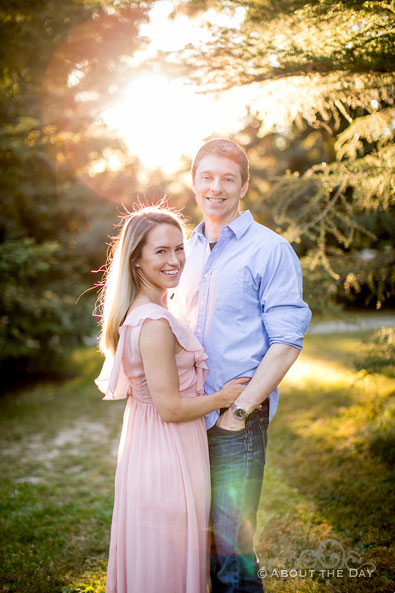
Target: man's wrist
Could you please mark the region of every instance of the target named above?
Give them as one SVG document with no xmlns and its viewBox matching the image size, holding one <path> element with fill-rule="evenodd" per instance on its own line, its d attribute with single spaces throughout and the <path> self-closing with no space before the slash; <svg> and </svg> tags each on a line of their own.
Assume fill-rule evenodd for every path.
<svg viewBox="0 0 395 593">
<path fill-rule="evenodd" d="M 232 406 L 232 412 L 234 406 L 243 410 L 246 412 L 245 417 L 246 417 L 252 413 L 257 406 L 257 404 L 248 401 L 244 401 L 240 399 L 235 401 Z"/>
<path fill-rule="evenodd" d="M 245 426 L 245 419 L 241 420 L 236 418 L 233 414 L 230 407 L 222 414 L 221 414 L 216 424 L 221 428 L 224 428 L 229 430 L 233 430 L 237 431 L 243 429 Z"/>
<path fill-rule="evenodd" d="M 247 417 L 247 411 L 236 403 L 233 403 L 231 407 L 231 412 L 232 412 L 235 419 L 240 420 L 245 420 Z"/>
</svg>

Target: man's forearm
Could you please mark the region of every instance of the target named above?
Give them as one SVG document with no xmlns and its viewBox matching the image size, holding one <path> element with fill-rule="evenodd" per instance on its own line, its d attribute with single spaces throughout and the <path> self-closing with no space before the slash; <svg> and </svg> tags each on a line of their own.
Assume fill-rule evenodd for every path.
<svg viewBox="0 0 395 593">
<path fill-rule="evenodd" d="M 257 368 L 254 375 L 242 393 L 237 399 L 237 405 L 245 409 L 249 413 L 259 406 L 279 384 L 289 369 L 296 360 L 300 352 L 298 349 L 287 344 L 278 343 L 274 343 L 268 350 L 260 364 Z"/>
</svg>

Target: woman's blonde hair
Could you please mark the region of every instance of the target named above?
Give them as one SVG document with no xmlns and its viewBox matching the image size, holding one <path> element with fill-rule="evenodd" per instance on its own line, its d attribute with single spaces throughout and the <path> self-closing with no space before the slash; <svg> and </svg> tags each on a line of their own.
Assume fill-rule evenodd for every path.
<svg viewBox="0 0 395 593">
<path fill-rule="evenodd" d="M 170 224 L 178 228 L 184 237 L 184 224 L 179 215 L 175 212 L 159 205 L 146 207 L 125 215 L 121 231 L 114 239 L 107 263 L 103 286 L 99 298 L 99 305 L 101 316 L 101 331 L 99 347 L 104 354 L 115 353 L 119 338 L 119 328 L 124 321 L 131 304 L 138 294 L 140 287 L 140 280 L 135 265 L 140 256 L 149 231 L 160 224 Z"/>
</svg>

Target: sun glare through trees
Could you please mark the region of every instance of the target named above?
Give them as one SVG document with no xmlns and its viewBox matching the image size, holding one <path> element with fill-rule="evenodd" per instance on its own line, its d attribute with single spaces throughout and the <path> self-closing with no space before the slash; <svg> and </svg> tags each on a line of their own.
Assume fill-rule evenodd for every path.
<svg viewBox="0 0 395 593">
<path fill-rule="evenodd" d="M 159 74 L 152 74 L 138 77 L 129 84 L 123 96 L 101 115 L 110 130 L 116 131 L 125 142 L 131 153 L 137 155 L 143 166 L 151 168 L 159 167 L 166 172 L 174 172 L 179 166 L 179 158 L 184 154 L 189 156 L 195 152 L 204 139 L 215 131 L 219 134 L 229 132 L 231 121 L 227 122 L 226 113 L 221 108 L 221 103 L 210 96 L 198 94 L 196 90 L 176 80 L 170 80 Z"/>
<path fill-rule="evenodd" d="M 89 332 L 88 315 L 78 297 L 92 284 L 91 269 L 99 269 L 105 259 L 106 239 L 111 235 L 120 204 L 130 208 L 140 200 L 155 201 L 167 194 L 170 205 L 182 209 L 193 225 L 200 221 L 188 174 L 192 154 L 204 139 L 218 135 L 232 137 L 244 147 L 250 159 L 251 180 L 244 204 L 259 222 L 287 237 L 298 253 L 303 267 L 305 299 L 316 312 L 326 312 L 329 306 L 388 307 L 395 299 L 394 201 L 395 123 L 394 97 L 395 15 L 392 4 L 385 2 L 270 0 L 188 0 L 76 0 L 64 3 L 48 0 L 38 5 L 30 0 L 14 0 L 0 14 L 2 41 L 7 50 L 0 55 L 1 155 L 3 166 L 2 215 L 0 223 L 0 263 L 2 267 L 0 340 L 5 368 L 48 368 L 48 359 L 55 361 L 60 345 L 73 344 Z"/>
<path fill-rule="evenodd" d="M 184 155 L 191 157 L 205 139 L 211 135 L 225 135 L 233 133 L 241 129 L 246 108 L 243 94 L 226 93 L 213 95 L 201 92 L 198 85 L 188 84 L 181 78 L 166 77 L 161 71 L 165 65 L 154 64 L 153 71 L 135 76 L 127 86 L 126 90 L 114 100 L 113 104 L 100 115 L 104 123 L 124 141 L 130 153 L 137 156 L 144 167 L 159 168 L 168 173 L 174 172 L 180 165 L 180 157 Z M 149 14 L 149 22 L 140 27 L 140 36 L 149 38 L 149 43 L 144 51 L 137 51 L 131 58 L 132 63 L 142 65 L 151 59 L 157 51 L 179 51 L 188 46 L 201 47 L 203 52 L 206 43 L 213 41 L 213 35 L 210 31 L 210 26 L 225 26 L 237 29 L 244 18 L 245 10 L 240 6 L 231 14 L 226 12 L 218 13 L 211 8 L 198 17 L 190 18 L 184 14 L 170 18 L 175 3 L 164 1 L 154 5 Z"/>
</svg>

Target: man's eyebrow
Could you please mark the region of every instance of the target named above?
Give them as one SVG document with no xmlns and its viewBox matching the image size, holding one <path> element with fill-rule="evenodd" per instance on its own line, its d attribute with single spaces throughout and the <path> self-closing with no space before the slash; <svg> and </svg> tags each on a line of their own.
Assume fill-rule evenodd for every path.
<svg viewBox="0 0 395 593">
<path fill-rule="evenodd" d="M 224 172 L 226 173 L 222 173 L 221 176 L 228 176 L 237 177 L 235 176 L 237 175 L 232 172 Z M 208 174 L 206 173 L 212 174 L 212 171 L 207 169 L 200 172 L 199 175 Z"/>
</svg>

